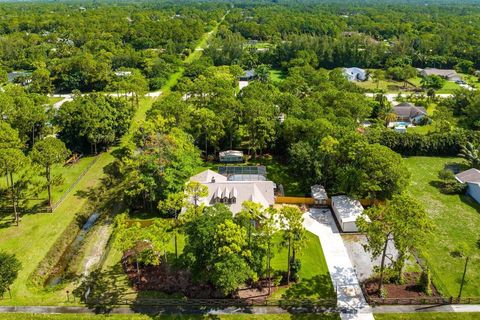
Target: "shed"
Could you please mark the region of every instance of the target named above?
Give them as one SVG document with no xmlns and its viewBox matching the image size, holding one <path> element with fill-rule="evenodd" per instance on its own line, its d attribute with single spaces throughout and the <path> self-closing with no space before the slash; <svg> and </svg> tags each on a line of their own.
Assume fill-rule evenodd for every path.
<svg viewBox="0 0 480 320">
<path fill-rule="evenodd" d="M 242 151 L 234 150 L 227 150 L 219 153 L 219 158 L 220 162 L 226 163 L 229 162 L 243 162 L 244 160 L 243 152 Z"/>
<path fill-rule="evenodd" d="M 313 200 L 314 198 L 315 204 L 323 205 L 326 205 L 327 203 L 328 197 L 327 193 L 322 185 L 314 185 L 312 186 L 311 187 L 311 193 Z"/>
<path fill-rule="evenodd" d="M 331 205 L 341 229 L 344 232 L 357 232 L 358 230 L 356 225 L 356 221 L 359 216 L 363 214 L 364 209 L 359 201 L 351 198 L 345 195 L 340 195 L 338 196 L 333 196 Z"/>
</svg>

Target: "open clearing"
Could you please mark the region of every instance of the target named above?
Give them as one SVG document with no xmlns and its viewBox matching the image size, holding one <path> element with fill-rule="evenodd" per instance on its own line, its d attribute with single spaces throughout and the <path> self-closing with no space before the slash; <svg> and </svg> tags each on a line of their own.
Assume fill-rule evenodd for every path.
<svg viewBox="0 0 480 320">
<path fill-rule="evenodd" d="M 412 175 L 411 184 L 408 189 L 412 195 L 421 201 L 432 218 L 434 223 L 435 229 L 425 244 L 420 248 L 421 256 L 426 261 L 432 272 L 433 280 L 436 286 L 444 296 L 458 296 L 465 259 L 456 257 L 453 253 L 461 247 L 466 246 L 470 252 L 472 259 L 467 273 L 466 282 L 463 293 L 463 297 L 473 297 L 480 296 L 480 250 L 477 246 L 477 242 L 480 238 L 479 230 L 480 222 L 480 205 L 467 195 L 443 195 L 435 185 L 438 180 L 438 172 L 443 169 L 449 163 L 462 163 L 463 159 L 455 158 L 433 157 L 413 157 L 404 159 Z"/>
</svg>

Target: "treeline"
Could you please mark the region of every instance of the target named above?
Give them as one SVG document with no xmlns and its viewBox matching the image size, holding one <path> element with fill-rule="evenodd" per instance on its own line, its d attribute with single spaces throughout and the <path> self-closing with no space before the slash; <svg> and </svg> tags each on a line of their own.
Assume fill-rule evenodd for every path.
<svg viewBox="0 0 480 320">
<path fill-rule="evenodd" d="M 409 133 L 401 133 L 386 129 L 368 130 L 367 133 L 368 140 L 372 143 L 378 143 L 388 147 L 396 152 L 406 156 L 456 156 L 460 153 L 462 146 L 464 146 L 469 142 L 476 144 L 480 143 L 480 132 L 469 130 L 458 129 L 447 132 L 435 132 L 427 134 Z"/>
<path fill-rule="evenodd" d="M 0 73 L 6 71 L 25 70 L 31 72 L 17 79 L 18 82 L 32 81 L 32 91 L 47 93 L 54 91 L 69 92 L 76 89 L 86 92 L 108 90 L 108 86 L 117 78 L 114 71 L 126 68 L 139 70 L 149 81 L 150 89 L 158 89 L 166 80 L 171 72 L 177 69 L 182 58 L 189 55 L 202 35 L 212 27 L 224 14 L 223 4 L 210 4 L 199 7 L 192 5 L 173 5 L 167 6 L 128 4 L 119 5 L 109 4 L 80 4 L 44 3 L 34 4 L 16 3 L 0 5 Z"/>
<path fill-rule="evenodd" d="M 239 4 L 239 8 L 233 10 L 228 16 L 225 23 L 229 30 L 248 40 L 266 41 L 272 44 L 272 48 L 262 55 L 262 60 L 278 66 L 293 59 L 302 59 L 305 55 L 314 57 L 314 63 L 321 67 L 330 68 L 355 65 L 362 67 L 390 67 L 400 65 L 412 65 L 416 67 L 428 67 L 451 68 L 460 63 L 467 61 L 472 68 L 480 68 L 480 62 L 477 53 L 480 47 L 480 41 L 470 35 L 480 32 L 479 7 L 468 3 L 456 4 L 438 4 L 396 3 L 372 2 L 359 4 L 353 1 L 346 4 L 332 1 L 321 4 L 303 4 L 287 3 L 252 6 Z"/>
</svg>

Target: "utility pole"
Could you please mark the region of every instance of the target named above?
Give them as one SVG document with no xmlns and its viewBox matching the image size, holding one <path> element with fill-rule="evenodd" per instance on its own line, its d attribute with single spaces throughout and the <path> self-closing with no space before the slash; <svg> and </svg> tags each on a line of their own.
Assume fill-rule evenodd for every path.
<svg viewBox="0 0 480 320">
<path fill-rule="evenodd" d="M 468 260 L 469 262 L 469 257 L 467 257 L 465 263 L 464 270 L 462 278 L 461 285 L 458 297 L 459 301 L 461 298 L 462 292 L 464 284 L 466 274 L 467 270 Z"/>
</svg>

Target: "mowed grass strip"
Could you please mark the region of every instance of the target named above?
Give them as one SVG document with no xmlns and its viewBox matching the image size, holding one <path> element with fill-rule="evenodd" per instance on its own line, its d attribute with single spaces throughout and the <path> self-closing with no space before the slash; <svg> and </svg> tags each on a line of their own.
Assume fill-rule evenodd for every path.
<svg viewBox="0 0 480 320">
<path fill-rule="evenodd" d="M 88 200 L 84 197 L 77 195 L 77 191 L 87 191 L 91 188 L 97 187 L 103 174 L 103 168 L 113 160 L 112 156 L 108 153 L 104 153 L 99 156 L 99 158 L 86 174 L 73 189 L 59 207 L 52 213 L 30 214 L 23 216 L 18 227 L 12 226 L 0 229 L 0 250 L 15 254 L 22 264 L 22 268 L 19 273 L 18 277 L 11 288 L 12 295 L 12 299 L 6 299 L 0 300 L 0 305 L 9 305 L 56 304 L 64 299 L 63 292 L 56 294 L 31 288 L 28 282 L 29 276 L 44 257 L 60 234 L 64 231 L 65 227 L 75 218 L 77 212 L 81 210 L 86 205 Z"/>
<path fill-rule="evenodd" d="M 448 163 L 463 163 L 462 159 L 456 158 L 434 157 L 409 157 L 404 160 L 412 175 L 411 184 L 408 189 L 412 195 L 422 203 L 433 220 L 435 229 L 424 245 L 420 248 L 421 255 L 427 262 L 432 271 L 434 283 L 444 296 L 451 296 L 455 297 L 458 295 L 465 262 L 464 258 L 455 256 L 454 252 L 466 246 L 472 258 L 467 272 L 465 285 L 463 291 L 462 297 L 480 297 L 480 250 L 477 243 L 480 239 L 480 205 L 467 195 L 450 195 L 442 194 L 436 186 L 439 171 L 444 169 Z"/>
<path fill-rule="evenodd" d="M 387 314 L 375 314 L 374 317 L 377 320 L 476 320 L 480 319 L 480 313 L 433 313 L 424 312 L 420 313 L 399 313 L 391 314 L 393 313 Z"/>
<path fill-rule="evenodd" d="M 156 316 L 150 315 L 132 314 L 124 315 L 114 314 L 104 315 L 82 314 L 20 314 L 2 314 L 0 318 L 7 320 L 92 320 L 100 319 L 119 320 L 187 320 L 206 320 L 210 319 L 223 320 L 288 320 L 292 319 L 305 320 L 336 320 L 341 318 L 338 315 L 333 313 L 319 314 L 242 314 L 220 315 L 191 315 L 187 314 L 175 315 L 160 315 Z"/>
</svg>

